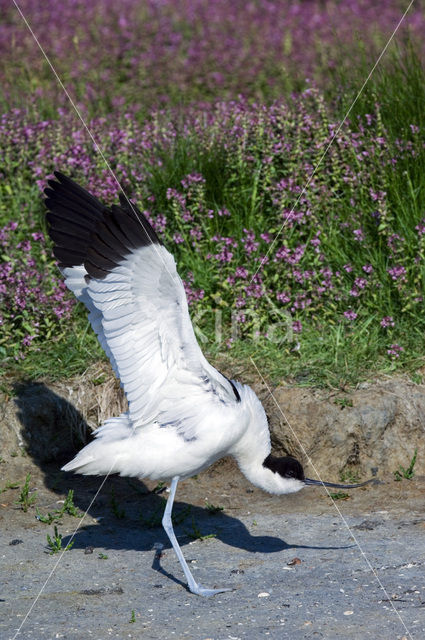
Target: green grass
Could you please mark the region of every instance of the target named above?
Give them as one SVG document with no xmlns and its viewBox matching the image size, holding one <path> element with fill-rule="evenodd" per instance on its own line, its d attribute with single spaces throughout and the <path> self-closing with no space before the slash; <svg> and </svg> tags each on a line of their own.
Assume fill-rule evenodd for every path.
<svg viewBox="0 0 425 640">
<path fill-rule="evenodd" d="M 48 533 L 46 537 L 47 539 L 47 544 L 50 549 L 49 555 L 53 555 L 59 553 L 63 551 L 67 551 L 71 549 L 74 543 L 73 541 L 68 544 L 64 549 L 62 546 L 62 540 L 63 536 L 59 533 L 56 524 L 54 527 L 54 533 L 52 538 Z"/>
<path fill-rule="evenodd" d="M 418 450 L 415 447 L 414 453 L 410 462 L 409 467 L 405 468 L 401 465 L 399 465 L 399 469 L 394 472 L 395 480 L 400 482 L 403 478 L 406 479 L 412 479 L 415 474 L 414 468 L 416 463 Z"/>
<path fill-rule="evenodd" d="M 37 500 L 37 496 L 36 492 L 30 494 L 29 485 L 30 485 L 31 475 L 29 472 L 26 476 L 25 482 L 21 490 L 20 494 L 18 498 L 15 502 L 20 505 L 21 509 L 26 513 L 31 505 L 32 506 Z"/>
<path fill-rule="evenodd" d="M 330 223 L 323 241 L 329 261 L 336 270 L 349 261 L 359 270 L 363 264 L 372 263 L 381 287 L 376 290 L 353 326 L 341 322 L 341 313 L 325 302 L 311 310 L 311 322 L 303 323 L 303 334 L 288 336 L 283 316 L 277 317 L 263 306 L 260 321 L 266 324 L 284 321 L 271 340 L 255 336 L 255 325 L 249 326 L 244 335 L 235 340 L 229 353 L 231 359 L 246 363 L 252 357 L 262 372 L 275 382 L 285 378 L 300 384 L 344 387 L 363 379 L 399 371 L 411 373 L 412 379 L 422 380 L 421 369 L 424 365 L 425 335 L 420 305 L 414 303 L 415 296 L 425 295 L 425 266 L 408 292 L 394 290 L 387 273 L 389 260 L 385 245 L 389 233 L 398 233 L 406 239 L 406 254 L 403 258 L 408 269 L 418 254 L 424 264 L 424 248 L 418 247 L 415 227 L 425 215 L 425 152 L 414 157 L 404 156 L 394 172 L 377 158 L 370 161 L 371 183 L 356 195 L 357 206 L 367 213 L 371 208 L 369 186 L 386 191 L 386 209 L 379 230 L 369 229 L 371 241 L 361 248 L 350 243 L 337 226 Z M 172 149 L 158 151 L 162 164 L 151 168 L 142 193 L 155 196 L 155 211 L 165 211 L 170 218 L 175 215 L 172 231 L 180 230 L 186 242 L 173 248 L 181 275 L 193 272 L 196 286 L 205 290 L 205 298 L 191 310 L 202 347 L 212 361 L 217 361 L 227 349 L 226 342 L 231 336 L 229 296 L 232 288 L 224 282 L 221 271 L 207 268 L 204 254 L 196 251 L 188 242 L 188 229 L 182 227 L 166 194 L 168 188 L 181 189 L 181 179 L 191 173 L 200 172 L 206 180 L 204 192 L 193 205 L 194 212 L 201 201 L 213 209 L 227 207 L 232 215 L 228 218 L 215 218 L 206 232 L 241 237 L 244 227 L 260 232 L 268 229 L 274 208 L 264 186 L 271 177 L 260 161 L 268 142 L 262 139 L 250 140 L 255 161 L 250 167 L 236 155 L 230 156 L 219 146 L 203 149 L 195 136 L 178 140 Z M 357 119 L 371 113 L 376 114 L 376 132 L 387 139 L 390 150 L 397 148 L 397 138 L 410 139 L 425 132 L 425 74 L 423 66 L 413 48 L 408 46 L 404 51 L 393 51 L 377 70 L 349 116 L 353 128 L 357 128 Z M 85 310 L 77 304 L 70 321 L 57 323 L 25 358 L 4 357 L 5 382 L 18 378 L 53 379 L 81 374 L 92 363 L 105 358 L 87 321 Z M 30 171 L 25 164 L 29 157 L 11 165 L 14 182 L 0 184 L 0 221 L 20 220 L 15 241 L 24 240 L 33 229 L 44 229 L 42 205 Z M 357 166 L 352 147 L 335 153 L 336 142 L 323 163 L 334 163 L 327 212 L 338 221 L 351 219 L 354 212 L 349 200 L 353 195 L 341 179 L 341 166 L 346 162 L 356 170 Z M 326 95 L 330 105 L 323 119 L 324 132 L 327 118 L 333 115 L 336 122 L 345 114 L 369 70 L 372 62 L 364 60 L 362 66 L 336 71 L 335 86 L 345 88 L 338 96 L 328 88 Z M 379 319 L 389 315 L 397 316 L 397 327 L 384 332 L 379 327 Z M 402 342 L 404 350 L 397 359 L 390 359 L 386 352 L 390 343 Z M 215 335 L 217 311 L 222 313 L 222 334 L 219 342 Z M 293 153 L 281 170 L 283 176 L 297 160 Z M 0 340 L 0 355 L 5 355 L 11 339 L 8 334 L 6 342 Z M 420 134 L 412 133 L 410 123 L 420 127 Z M 287 207 L 294 205 L 294 196 L 289 194 Z M 312 150 L 312 166 L 320 156 Z M 40 266 L 47 260 L 36 254 Z M 315 214 L 319 220 L 322 213 L 318 205 Z M 292 237 L 289 231 L 284 235 L 290 244 Z M 48 270 L 53 271 L 53 264 L 48 257 Z M 308 175 L 299 182 L 303 187 Z M 314 193 L 309 193 L 314 206 Z M 281 283 L 270 281 L 272 287 Z"/>
<path fill-rule="evenodd" d="M 254 340 L 247 338 L 236 341 L 226 357 L 250 368 L 250 359 L 253 359 L 261 373 L 275 384 L 284 379 L 302 386 L 326 386 L 343 389 L 355 385 L 361 380 L 372 379 L 380 375 L 389 375 L 399 372 L 409 373 L 414 379 L 415 373 L 424 366 L 424 339 L 419 327 L 416 331 L 410 320 L 406 319 L 400 330 L 404 335 L 405 350 L 397 360 L 389 360 L 386 354 L 387 338 L 377 330 L 371 331 L 367 320 L 348 333 L 339 325 L 325 325 L 320 329 L 307 329 L 303 336 L 301 346 L 290 342 L 273 343 L 265 339 Z M 205 350 L 213 360 L 219 361 L 222 353 L 226 351 L 221 345 L 212 345 L 210 350 L 207 343 Z M 416 382 L 422 382 L 420 376 Z"/>
<path fill-rule="evenodd" d="M 352 109 L 348 119 L 355 123 L 358 117 L 374 111 L 375 105 L 379 104 L 383 124 L 393 140 L 409 130 L 409 124 L 415 124 L 421 127 L 425 125 L 425 112 L 423 108 L 425 97 L 424 72 L 424 65 L 419 55 L 417 46 L 408 41 L 403 47 L 393 43 L 375 70 Z M 336 112 L 340 117 L 344 116 L 354 101 L 359 91 L 370 72 L 375 61 L 364 58 L 362 64 L 343 69 L 336 67 L 334 71 L 335 86 L 345 87 L 337 96 L 330 94 L 329 99 L 335 104 Z"/>
<path fill-rule="evenodd" d="M 61 508 L 60 509 L 56 509 L 52 512 L 48 512 L 45 516 L 41 514 L 38 508 L 36 510 L 36 519 L 41 522 L 45 524 L 49 524 L 56 523 L 60 522 L 61 518 L 66 514 L 76 517 L 82 517 L 83 514 L 77 509 L 73 501 L 74 494 L 74 490 L 69 490 L 67 495 Z"/>
<path fill-rule="evenodd" d="M 46 379 L 53 381 L 83 374 L 91 363 L 107 360 L 87 319 L 85 309 L 79 304 L 74 313 L 74 320 L 68 325 L 63 327 L 64 332 L 41 344 L 24 359 L 18 359 L 5 363 L 4 368 L 0 367 L 0 375 L 3 375 L 6 384 L 16 379 L 25 379 L 29 380 Z"/>
</svg>

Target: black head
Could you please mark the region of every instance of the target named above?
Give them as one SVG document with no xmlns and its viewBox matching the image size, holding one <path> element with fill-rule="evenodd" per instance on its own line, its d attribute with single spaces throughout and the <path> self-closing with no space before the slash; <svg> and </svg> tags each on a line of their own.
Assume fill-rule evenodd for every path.
<svg viewBox="0 0 425 640">
<path fill-rule="evenodd" d="M 270 454 L 269 454 L 263 462 L 263 466 L 271 470 L 272 472 L 277 473 L 284 478 L 290 478 L 297 479 L 303 482 L 305 481 L 303 468 L 299 461 L 290 456 L 284 457 L 276 457 Z"/>
<path fill-rule="evenodd" d="M 321 486 L 348 489 L 361 487 L 376 480 L 371 479 L 361 483 L 348 485 L 344 484 L 327 482 L 320 480 L 315 480 L 305 477 L 304 474 L 303 468 L 300 462 L 291 456 L 281 457 L 276 457 L 270 454 L 264 459 L 263 466 L 278 474 L 283 478 L 300 480 L 302 482 L 306 485 Z"/>
</svg>

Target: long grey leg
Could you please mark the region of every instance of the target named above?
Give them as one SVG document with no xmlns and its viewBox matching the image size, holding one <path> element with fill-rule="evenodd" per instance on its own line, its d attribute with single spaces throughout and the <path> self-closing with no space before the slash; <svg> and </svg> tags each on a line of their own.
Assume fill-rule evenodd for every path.
<svg viewBox="0 0 425 640">
<path fill-rule="evenodd" d="M 177 486 L 179 480 L 179 476 L 175 476 L 172 480 L 170 491 L 163 517 L 162 524 L 168 536 L 181 565 L 188 584 L 189 590 L 196 595 L 205 596 L 210 596 L 219 593 L 233 590 L 229 588 L 213 589 L 204 588 L 196 582 L 185 560 L 173 530 L 171 515 Z"/>
</svg>

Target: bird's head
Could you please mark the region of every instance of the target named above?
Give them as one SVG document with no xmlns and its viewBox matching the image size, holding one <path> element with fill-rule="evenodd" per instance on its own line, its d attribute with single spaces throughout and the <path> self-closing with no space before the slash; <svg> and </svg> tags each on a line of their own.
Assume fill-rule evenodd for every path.
<svg viewBox="0 0 425 640">
<path fill-rule="evenodd" d="M 319 480 L 315 480 L 305 477 L 303 468 L 300 462 L 291 456 L 280 457 L 276 457 L 270 454 L 265 459 L 262 466 L 277 475 L 274 478 L 277 490 L 272 491 L 276 493 L 290 493 L 298 491 L 307 485 L 320 486 L 334 488 L 349 489 L 361 487 L 374 480 L 369 480 L 362 483 L 354 484 L 345 484 L 326 482 Z M 281 487 L 280 491 L 277 489 Z"/>
</svg>

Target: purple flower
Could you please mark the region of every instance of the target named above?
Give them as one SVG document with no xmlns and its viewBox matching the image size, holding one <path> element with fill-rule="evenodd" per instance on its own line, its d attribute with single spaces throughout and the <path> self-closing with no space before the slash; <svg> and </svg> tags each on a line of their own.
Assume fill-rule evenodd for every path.
<svg viewBox="0 0 425 640">
<path fill-rule="evenodd" d="M 277 293 L 276 296 L 277 300 L 285 304 L 291 301 L 290 295 L 286 292 L 279 292 L 281 293 Z"/>
<path fill-rule="evenodd" d="M 180 233 L 177 232 L 173 234 L 173 240 L 175 244 L 182 244 L 184 241 L 184 239 Z"/>
<path fill-rule="evenodd" d="M 246 268 L 239 266 L 241 267 L 237 267 L 234 274 L 236 278 L 240 278 L 245 279 L 248 277 L 248 271 Z"/>
<path fill-rule="evenodd" d="M 251 230 L 244 229 L 245 237 L 246 238 L 242 238 L 242 243 L 244 244 L 246 253 L 249 255 L 256 251 L 257 250 L 259 246 L 259 242 L 255 242 L 255 235 L 253 231 Z"/>
<path fill-rule="evenodd" d="M 190 236 L 195 239 L 193 240 L 199 241 L 202 239 L 203 235 L 203 234 L 200 228 L 199 227 L 195 227 L 190 229 Z"/>
<path fill-rule="evenodd" d="M 312 241 L 310 241 L 313 246 L 317 248 L 321 243 L 320 237 L 321 231 L 319 230 L 311 240 Z"/>
<path fill-rule="evenodd" d="M 265 244 L 270 244 L 272 241 L 272 237 L 269 233 L 263 232 L 265 233 L 261 233 L 260 236 L 263 241 L 267 243 Z"/>
<path fill-rule="evenodd" d="M 186 189 L 189 189 L 191 186 L 199 184 L 205 184 L 205 179 L 202 175 L 198 173 L 193 173 L 195 174 L 190 174 L 185 177 L 181 182 L 182 186 Z"/>
<path fill-rule="evenodd" d="M 299 321 L 294 321 L 292 324 L 292 328 L 293 332 L 298 334 L 302 332 L 302 323 Z"/>
<path fill-rule="evenodd" d="M 27 252 L 31 251 L 31 242 L 28 240 L 24 240 L 26 241 L 19 242 L 16 246 L 17 248 L 22 250 L 23 251 Z"/>
<path fill-rule="evenodd" d="M 395 323 L 392 317 L 390 316 L 385 316 L 381 321 L 380 323 L 381 327 L 386 328 L 395 326 Z"/>
<path fill-rule="evenodd" d="M 404 351 L 404 348 L 398 344 L 391 344 L 389 349 L 387 349 L 387 354 L 393 359 L 399 358 L 400 354 L 400 353 Z"/>
<path fill-rule="evenodd" d="M 350 309 L 345 311 L 344 312 L 344 316 L 350 321 L 354 321 L 357 317 L 357 313 Z"/>
<path fill-rule="evenodd" d="M 398 266 L 388 268 L 387 271 L 391 277 L 393 281 L 401 280 L 403 282 L 407 281 L 406 280 L 406 269 L 405 267 L 401 265 L 396 265 Z"/>
<path fill-rule="evenodd" d="M 44 243 L 45 240 L 44 235 L 42 232 L 33 232 L 31 235 L 34 240 L 36 241 L 40 241 Z"/>
<path fill-rule="evenodd" d="M 364 242 L 362 241 L 366 238 L 365 237 L 363 230 L 360 228 L 353 230 L 353 234 L 354 234 L 356 240 L 360 242 Z"/>
<path fill-rule="evenodd" d="M 367 286 L 368 282 L 365 278 L 357 277 L 356 277 L 354 282 L 355 288 L 362 289 L 363 289 Z"/>
<path fill-rule="evenodd" d="M 418 235 L 423 236 L 421 235 L 425 235 L 425 218 L 423 218 L 420 224 L 416 226 L 415 225 L 415 230 L 419 231 L 418 232 Z"/>
</svg>

